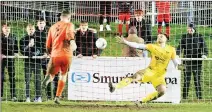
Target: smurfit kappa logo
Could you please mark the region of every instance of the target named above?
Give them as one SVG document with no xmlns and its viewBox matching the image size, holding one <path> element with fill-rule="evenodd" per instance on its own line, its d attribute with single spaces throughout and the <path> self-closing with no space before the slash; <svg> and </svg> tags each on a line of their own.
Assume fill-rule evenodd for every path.
<svg viewBox="0 0 212 112">
<path fill-rule="evenodd" d="M 91 81 L 91 77 L 90 73 L 86 72 L 73 72 L 71 78 L 73 83 L 89 83 Z"/>
</svg>

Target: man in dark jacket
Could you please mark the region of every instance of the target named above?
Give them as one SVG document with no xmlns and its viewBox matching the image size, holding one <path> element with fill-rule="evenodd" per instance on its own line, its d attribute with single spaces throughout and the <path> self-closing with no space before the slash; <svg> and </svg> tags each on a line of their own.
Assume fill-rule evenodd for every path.
<svg viewBox="0 0 212 112">
<path fill-rule="evenodd" d="M 10 25 L 5 23 L 2 24 L 1 42 L 1 55 L 5 57 L 6 56 L 13 56 L 17 57 L 18 55 L 18 47 L 17 40 L 16 36 L 10 33 Z M 15 67 L 14 62 L 15 64 L 15 59 L 13 58 L 5 58 L 0 62 L 2 62 L 1 69 L 1 97 L 3 97 L 4 83 L 5 74 L 4 72 L 6 67 L 8 70 L 10 86 L 10 90 L 11 96 L 12 101 L 16 101 L 17 100 L 16 96 L 16 92 L 15 75 Z"/>
<path fill-rule="evenodd" d="M 37 28 L 36 26 L 35 34 L 36 38 L 40 38 L 41 39 L 41 43 L 40 41 L 42 48 L 42 54 L 44 54 L 43 57 L 44 55 L 44 59 L 40 60 L 42 61 L 42 69 L 44 77 L 46 75 L 47 65 L 49 61 L 46 51 L 46 42 L 47 34 L 46 23 L 44 19 L 42 18 L 40 18 L 37 22 Z M 46 89 L 47 99 L 48 100 L 52 99 L 51 88 L 51 83 L 49 83 Z M 58 79 L 58 75 L 56 75 L 54 79 L 53 86 L 54 87 L 53 91 L 53 95 L 56 95 L 57 85 Z"/>
<path fill-rule="evenodd" d="M 47 34 L 46 23 L 44 19 L 42 18 L 40 18 L 37 22 L 37 26 L 35 30 L 35 34 L 36 38 L 40 38 L 41 40 L 42 52 L 44 59 L 40 60 L 42 61 L 42 66 L 43 74 L 45 77 L 46 73 L 47 67 L 49 60 L 47 57 L 48 57 L 46 51 L 46 42 Z M 52 98 L 51 87 L 51 83 L 50 82 L 46 89 L 47 100 L 53 99 Z M 57 88 L 58 76 L 56 75 L 54 79 L 53 85 L 54 89 L 53 90 L 53 95 L 56 95 Z"/>
<path fill-rule="evenodd" d="M 144 19 L 144 12 L 141 10 L 135 10 L 134 13 L 135 18 L 132 18 L 130 22 L 130 26 L 129 27 L 135 26 L 137 30 L 137 34 L 139 38 L 140 37 L 143 38 L 145 43 L 152 43 L 151 30 L 151 25 L 150 21 Z"/>
<path fill-rule="evenodd" d="M 76 53 L 77 57 L 79 57 L 79 58 L 83 56 L 93 56 L 95 59 L 99 54 L 100 56 L 101 51 L 96 47 L 95 43 L 98 38 L 96 33 L 97 33 L 95 29 L 88 28 L 88 22 L 86 21 L 81 21 L 80 26 L 80 28 L 76 29 L 75 36 L 77 48 Z"/>
<path fill-rule="evenodd" d="M 188 33 L 183 35 L 179 45 L 177 49 L 177 55 L 180 55 L 182 51 L 183 53 L 185 58 L 207 58 L 208 52 L 208 50 L 206 44 L 202 35 L 197 33 L 193 23 L 191 23 L 188 28 Z M 200 85 L 201 79 L 202 61 L 203 60 L 191 60 L 187 61 L 183 61 L 184 65 L 185 65 L 184 74 L 184 78 L 183 95 L 183 99 L 185 99 L 189 96 L 188 95 L 189 88 L 191 77 L 192 72 L 194 77 L 194 82 L 196 91 L 196 95 L 198 99 L 202 99 L 202 95 L 201 84 Z"/>
<path fill-rule="evenodd" d="M 24 69 L 25 73 L 25 77 L 26 91 L 26 102 L 30 102 L 30 81 L 31 75 L 33 72 L 35 79 L 34 81 L 35 85 L 35 98 L 34 102 L 42 102 L 41 95 L 41 63 L 41 59 L 37 58 L 31 58 L 34 56 L 43 56 L 42 46 L 41 41 L 41 39 L 36 37 L 34 31 L 35 33 L 35 27 L 33 25 L 29 24 L 27 27 L 27 32 L 28 34 L 23 37 L 20 41 L 20 48 L 21 52 L 24 56 L 28 56 L 30 58 L 26 58 L 25 61 L 24 65 L 25 65 Z"/>
</svg>

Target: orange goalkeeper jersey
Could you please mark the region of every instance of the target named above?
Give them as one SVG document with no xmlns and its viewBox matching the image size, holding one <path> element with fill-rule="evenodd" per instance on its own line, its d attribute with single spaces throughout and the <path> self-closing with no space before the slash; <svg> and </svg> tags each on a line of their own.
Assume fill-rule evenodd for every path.
<svg viewBox="0 0 212 112">
<path fill-rule="evenodd" d="M 68 23 L 61 21 L 59 22 L 58 22 L 52 26 L 50 28 L 48 33 L 48 37 L 46 43 L 46 47 L 47 49 L 51 49 L 51 57 L 58 57 L 67 56 L 71 57 L 73 55 L 70 44 L 70 40 L 73 40 L 74 38 L 74 25 L 72 23 Z"/>
</svg>

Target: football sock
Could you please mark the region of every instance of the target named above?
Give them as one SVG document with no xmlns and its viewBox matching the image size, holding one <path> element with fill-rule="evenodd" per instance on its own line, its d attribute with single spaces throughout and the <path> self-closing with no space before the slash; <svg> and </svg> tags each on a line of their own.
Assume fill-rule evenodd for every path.
<svg viewBox="0 0 212 112">
<path fill-rule="evenodd" d="M 158 25 L 158 34 L 162 32 L 162 25 Z"/>
<path fill-rule="evenodd" d="M 43 83 L 44 86 L 47 86 L 51 81 L 51 76 L 50 75 L 46 75 L 42 83 Z"/>
<path fill-rule="evenodd" d="M 170 26 L 166 26 L 166 33 L 169 38 L 170 35 Z"/>
<path fill-rule="evenodd" d="M 124 87 L 128 85 L 132 82 L 133 79 L 131 78 L 124 78 L 123 80 L 118 83 L 115 87 L 117 89 L 123 88 Z"/>
<path fill-rule="evenodd" d="M 56 96 L 59 97 L 62 95 L 63 90 L 65 86 L 65 82 L 61 80 L 58 81 L 57 93 L 56 91 Z"/>
<path fill-rule="evenodd" d="M 152 93 L 151 93 L 142 99 L 142 102 L 145 103 L 149 101 L 150 101 L 154 100 L 158 98 L 158 92 L 157 91 Z"/>
<path fill-rule="evenodd" d="M 122 34 L 122 28 L 123 24 L 119 24 L 118 27 L 118 31 L 121 36 Z"/>
<path fill-rule="evenodd" d="M 129 25 L 128 24 L 124 25 L 126 26 L 126 33 L 128 33 L 129 27 Z"/>
</svg>

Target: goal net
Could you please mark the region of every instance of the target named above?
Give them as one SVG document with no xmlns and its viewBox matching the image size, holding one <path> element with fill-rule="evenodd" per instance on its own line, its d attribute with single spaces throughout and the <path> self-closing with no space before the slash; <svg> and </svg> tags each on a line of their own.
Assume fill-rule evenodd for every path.
<svg viewBox="0 0 212 112">
<path fill-rule="evenodd" d="M 44 102 L 53 98 L 56 93 L 58 77 L 55 78 L 53 82 L 44 91 L 41 86 L 49 59 L 42 56 L 45 55 L 45 45 L 48 29 L 55 23 L 60 20 L 60 15 L 63 10 L 69 10 L 72 14 L 71 20 L 75 25 L 76 31 L 80 31 L 78 36 L 76 32 L 76 41 L 80 39 L 78 46 L 79 51 L 75 53 L 69 72 L 66 87 L 63 93 L 62 97 L 66 101 L 70 100 L 113 101 L 132 101 L 141 100 L 144 96 L 156 90 L 151 83 L 147 83 L 133 82 L 128 86 L 113 93 L 109 93 L 108 83 L 112 81 L 115 85 L 125 77 L 129 77 L 139 70 L 148 67 L 150 60 L 150 53 L 145 57 L 131 57 L 123 56 L 123 45 L 116 42 L 116 36 L 120 34 L 120 5 L 119 1 L 109 1 L 102 3 L 99 1 L 65 1 L 67 2 L 58 1 L 1 1 L 1 62 L 1 97 L 2 101 L 16 101 L 25 102 L 29 97 L 29 101 Z M 127 36 L 126 28 L 129 21 L 133 21 L 135 10 L 143 10 L 144 15 L 143 18 L 145 22 L 141 24 L 148 33 L 143 36 L 151 38 L 149 43 L 155 43 L 157 38 L 157 34 L 159 26 L 161 24 L 163 32 L 166 32 L 167 26 L 170 26 L 170 34 L 168 44 L 176 48 L 179 55 L 182 61 L 182 65 L 176 70 L 172 62 L 169 63 L 165 79 L 167 90 L 165 95 L 155 101 L 158 102 L 168 102 L 177 103 L 191 101 L 211 102 L 212 98 L 212 73 L 211 69 L 212 65 L 211 61 L 212 15 L 212 1 L 169 1 L 170 7 L 169 11 L 171 16 L 170 22 L 158 22 L 157 17 L 160 13 L 156 2 L 152 1 L 128 1 L 128 12 L 130 19 L 121 21 L 123 23 L 121 32 L 123 36 Z M 104 38 L 107 42 L 107 47 L 102 50 L 97 50 L 97 59 L 92 57 L 95 47 L 94 41 L 88 41 L 84 39 L 80 32 L 81 21 L 87 21 L 90 33 L 94 34 L 99 38 Z M 188 26 L 194 29 L 197 35 L 189 37 L 188 30 Z M 77 58 L 77 55 L 81 54 L 85 51 L 83 58 Z M 89 50 L 93 52 L 88 55 Z M 190 26 L 191 22 L 195 25 Z M 28 50 L 29 43 L 31 46 Z M 104 27 L 101 29 L 101 24 Z M 33 30 L 35 27 L 35 33 Z M 93 36 L 88 38 L 94 38 Z"/>
</svg>

